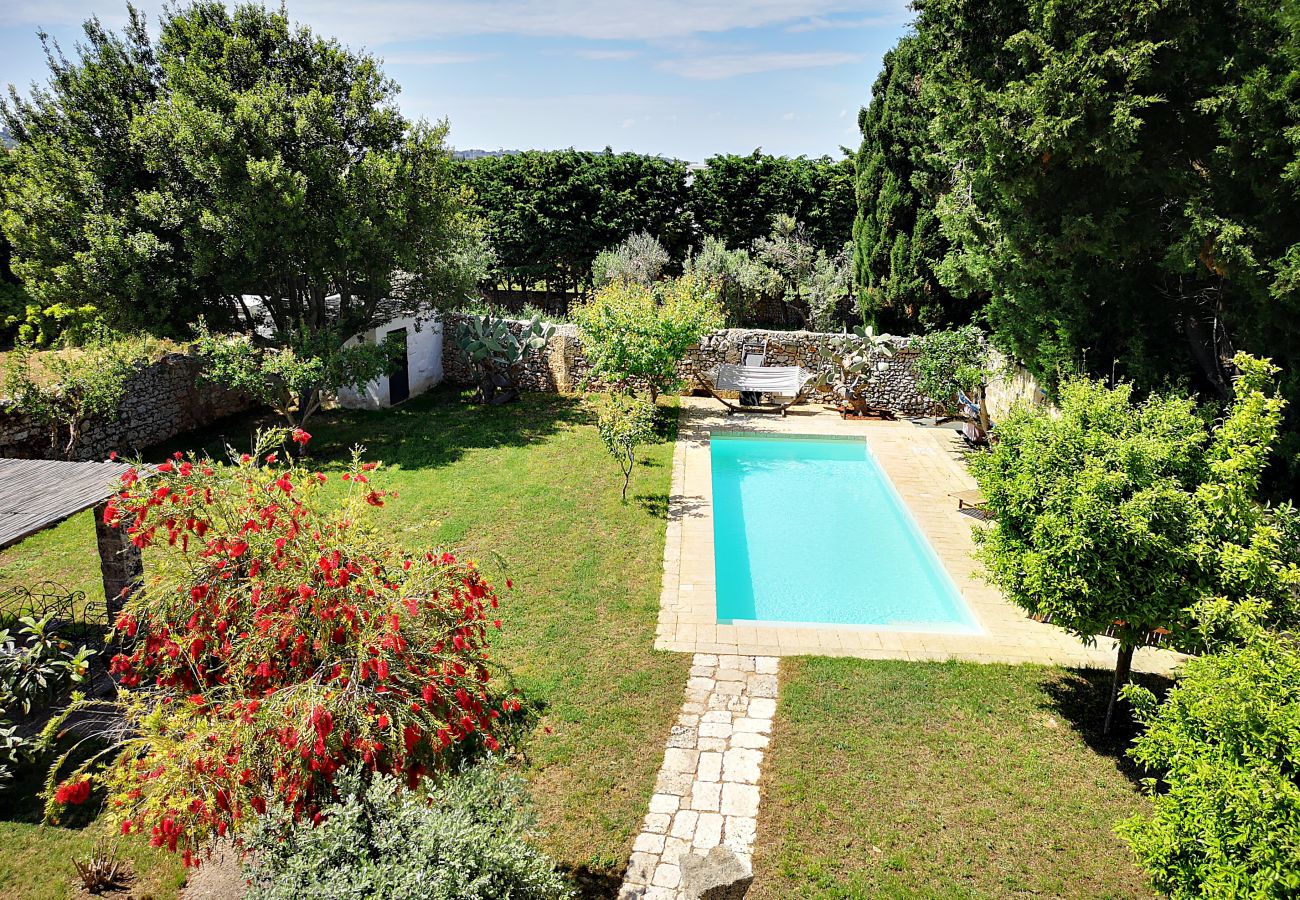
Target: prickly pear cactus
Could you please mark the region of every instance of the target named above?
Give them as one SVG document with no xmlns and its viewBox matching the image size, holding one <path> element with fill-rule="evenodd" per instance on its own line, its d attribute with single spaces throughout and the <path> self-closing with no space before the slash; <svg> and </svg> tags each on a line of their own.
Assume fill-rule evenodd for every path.
<svg viewBox="0 0 1300 900">
<path fill-rule="evenodd" d="M 813 384 L 815 390 L 833 394 L 844 410 L 860 415 L 867 415 L 875 410 L 870 400 L 870 389 L 876 382 L 885 360 L 893 356 L 892 339 L 884 335 L 876 335 L 870 326 L 864 327 L 854 327 L 853 332 L 836 335 L 818 350 L 822 363 L 822 367 Z"/>
<path fill-rule="evenodd" d="M 460 321 L 452 336 L 460 349 L 479 372 L 479 386 L 474 398 L 475 402 L 498 405 L 519 399 L 518 381 L 523 371 L 526 355 L 544 348 L 554 332 L 554 326 L 542 322 L 537 315 L 517 334 L 511 329 L 511 321 L 490 315 L 483 316 L 467 316 Z"/>
</svg>

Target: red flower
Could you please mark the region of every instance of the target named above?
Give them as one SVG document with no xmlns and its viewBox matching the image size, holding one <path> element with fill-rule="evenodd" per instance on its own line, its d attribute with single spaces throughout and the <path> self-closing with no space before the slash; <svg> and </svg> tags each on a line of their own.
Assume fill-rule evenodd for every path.
<svg viewBox="0 0 1300 900">
<path fill-rule="evenodd" d="M 55 801 L 64 805 L 80 805 L 90 798 L 91 786 L 88 778 L 73 782 L 66 782 L 58 787 L 55 794 Z"/>
<path fill-rule="evenodd" d="M 312 436 L 307 432 L 301 428 L 295 428 L 291 435 L 291 439 L 295 442 L 304 446 L 310 441 Z"/>
</svg>

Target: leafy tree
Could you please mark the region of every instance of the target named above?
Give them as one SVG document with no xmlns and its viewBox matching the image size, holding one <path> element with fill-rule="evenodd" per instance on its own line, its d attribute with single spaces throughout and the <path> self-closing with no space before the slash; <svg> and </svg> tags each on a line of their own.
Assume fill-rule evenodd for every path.
<svg viewBox="0 0 1300 900">
<path fill-rule="evenodd" d="M 814 331 L 829 332 L 838 330 L 845 324 L 847 309 L 852 293 L 852 243 L 847 241 L 838 253 L 829 256 L 820 250 L 802 289 L 809 308 L 809 323 Z"/>
<path fill-rule="evenodd" d="M 221 464 L 205 457 L 181 456 L 156 466 L 147 482 L 132 468 L 105 509 L 105 522 L 125 527 L 133 542 L 150 553 L 150 578 L 128 601 L 114 628 L 126 638 L 109 666 L 118 688 L 114 699 L 76 702 L 45 731 L 55 737 L 68 717 L 88 713 L 123 723 L 106 749 L 87 758 L 73 747 L 49 775 L 47 816 L 56 819 L 67 805 L 82 804 L 100 785 L 107 789 L 108 823 L 115 833 L 148 835 L 152 845 L 185 853 L 185 858 L 279 801 L 294 819 L 310 819 L 335 797 L 335 773 L 347 767 L 392 774 L 416 785 L 424 776 L 446 770 L 470 755 L 496 750 L 511 732 L 503 713 L 520 707 L 491 681 L 487 635 L 499 626 L 497 594 L 474 565 L 445 553 L 400 551 L 385 541 L 372 513 L 388 501 L 387 492 L 371 483 L 376 468 L 357 452 L 335 479 L 269 453 L 289 439 L 306 442 L 304 431 L 261 433 L 255 451 Z M 68 759 L 83 760 L 69 776 L 62 775 Z"/>
<path fill-rule="evenodd" d="M 856 160 L 856 192 L 858 211 L 854 224 L 854 271 L 858 300 L 864 316 L 881 328 L 905 332 L 968 321 L 975 304 L 965 296 L 956 296 L 940 283 L 935 270 L 949 249 L 936 214 L 936 202 L 947 182 L 930 158 L 932 147 L 927 132 L 933 115 L 923 101 L 922 88 L 930 56 L 922 34 L 906 35 L 884 58 L 882 69 L 872 89 L 870 104 L 860 112 L 859 125 L 863 138 Z"/>
<path fill-rule="evenodd" d="M 597 428 L 603 444 L 619 465 L 623 479 L 621 496 L 624 503 L 636 461 L 636 447 L 651 442 L 655 439 L 655 406 L 622 390 L 603 394 L 597 404 Z"/>
<path fill-rule="evenodd" d="M 918 353 L 913 364 L 917 374 L 917 388 L 926 396 L 944 404 L 949 410 L 956 409 L 958 391 L 964 392 L 979 405 L 980 428 L 987 434 L 990 427 L 985 391 L 987 384 L 992 377 L 990 354 L 984 336 L 976 326 L 968 325 L 954 330 L 932 332 L 921 337 L 913 344 Z"/>
<path fill-rule="evenodd" d="M 300 337 L 296 346 L 273 348 L 259 346 L 246 334 L 213 335 L 204 321 L 199 320 L 194 348 L 204 363 L 199 376 L 205 382 L 245 392 L 283 417 L 290 427 L 302 427 L 324 403 L 335 398 L 340 387 L 367 384 L 388 370 L 394 350 L 391 345 L 362 343 L 344 345 L 320 333 Z"/>
<path fill-rule="evenodd" d="M 783 283 L 784 289 L 782 296 L 786 310 L 793 312 L 803 320 L 802 324 L 807 324 L 804 310 L 806 306 L 805 288 L 815 269 L 818 257 L 818 251 L 809 238 L 803 225 L 792 216 L 778 214 L 773 218 L 770 235 L 755 240 L 753 244 L 753 255 L 773 270 Z"/>
<path fill-rule="evenodd" d="M 597 292 L 593 298 L 575 311 L 574 320 L 578 324 L 593 378 L 622 389 L 644 386 L 653 405 L 660 393 L 672 390 L 681 382 L 676 367 L 688 350 L 707 334 L 721 326 L 722 316 L 714 287 L 694 276 L 689 275 L 648 287 L 628 282 L 614 283 Z"/>
<path fill-rule="evenodd" d="M 462 182 L 472 190 L 474 208 L 487 224 L 488 236 L 499 257 L 494 276 L 512 286 L 530 287 L 541 281 L 551 291 L 584 291 L 590 286 L 593 266 L 598 254 L 638 233 L 655 234 L 673 260 L 681 262 L 693 235 L 686 203 L 686 164 L 632 153 L 568 151 L 533 151 L 457 163 Z"/>
<path fill-rule="evenodd" d="M 1059 417 L 1040 410 L 1018 409 L 999 425 L 999 442 L 969 462 L 997 524 L 976 532 L 977 551 L 992 580 L 1015 603 L 1088 641 L 1114 626 L 1118 646 L 1114 688 L 1105 722 L 1109 729 L 1119 688 L 1127 680 L 1133 652 L 1151 630 L 1164 627 L 1178 647 L 1197 650 L 1249 638 L 1262 623 L 1294 625 L 1300 612 L 1296 587 L 1300 550 L 1284 526 L 1291 513 L 1261 506 L 1257 499 L 1260 478 L 1277 434 L 1283 403 L 1270 389 L 1275 367 L 1239 353 L 1236 396 L 1224 419 L 1214 426 L 1192 400 L 1157 394 L 1135 404 L 1131 384 L 1112 388 L 1086 379 L 1067 380 L 1061 388 Z"/>
<path fill-rule="evenodd" d="M 769 236 L 775 216 L 789 216 L 802 223 L 813 246 L 833 255 L 850 237 L 855 206 L 852 159 L 843 159 L 769 156 L 756 149 L 751 155 L 716 155 L 707 159 L 705 167 L 693 174 L 688 202 L 696 226 L 702 234 L 718 237 L 729 249 L 748 249 L 756 240 Z"/>
<path fill-rule="evenodd" d="M 75 61 L 50 48 L 51 83 L 25 99 L 14 92 L 2 115 L 17 143 L 5 190 L 4 230 L 15 249 L 14 267 L 39 303 L 74 305 L 93 295 L 110 323 L 182 333 L 205 310 L 213 323 L 268 327 L 270 344 L 286 348 L 336 342 L 424 304 L 457 298 L 477 282 L 478 236 L 466 213 L 444 142 L 447 124 L 408 123 L 396 109 L 396 85 L 381 73 L 377 60 L 291 24 L 285 14 L 247 3 L 230 10 L 221 2 L 204 1 L 165 10 L 156 47 L 137 12 L 120 36 L 91 21 Z M 246 294 L 261 297 L 260 312 L 242 301 Z"/>
<path fill-rule="evenodd" d="M 1052 4 L 927 0 L 918 5 L 917 31 L 925 50 L 922 104 L 932 115 L 927 150 L 949 182 L 936 206 L 950 250 L 937 270 L 942 283 L 956 295 L 988 297 L 984 312 L 996 343 L 1050 381 L 1062 370 L 1119 371 L 1147 390 L 1187 377 L 1225 398 L 1231 393 L 1228 361 L 1237 349 L 1276 359 L 1285 367 L 1283 394 L 1294 397 L 1299 389 L 1300 281 L 1292 278 L 1300 221 L 1296 197 L 1299 105 L 1294 100 L 1300 31 L 1287 5 L 1246 0 L 1200 3 L 1104 1 L 1066 9 Z"/>
<path fill-rule="evenodd" d="M 667 252 L 658 239 L 644 232 L 631 235 L 619 245 L 598 254 L 593 264 L 592 281 L 594 287 L 599 288 L 617 280 L 630 281 L 647 286 L 659 279 L 670 260 Z"/>
<path fill-rule="evenodd" d="M 1300 845 L 1300 747 L 1295 735 L 1300 724 L 1300 651 L 1292 637 L 1264 635 L 1246 645 L 1190 660 L 1181 667 L 1178 682 L 1161 705 L 1149 690 L 1131 684 L 1124 690 L 1144 728 L 1129 752 L 1152 776 L 1144 781 L 1152 800 L 1152 812 L 1128 819 L 1118 827 L 1159 890 L 1178 900 L 1201 898 L 1286 898 L 1300 893 L 1300 869 L 1295 865 Z"/>
<path fill-rule="evenodd" d="M 781 295 L 785 289 L 778 272 L 753 257 L 747 249 L 729 250 L 721 239 L 706 235 L 700 251 L 687 258 L 685 272 L 713 285 L 717 288 L 727 327 L 741 327 L 750 321 L 759 304 L 765 297 Z"/>
</svg>

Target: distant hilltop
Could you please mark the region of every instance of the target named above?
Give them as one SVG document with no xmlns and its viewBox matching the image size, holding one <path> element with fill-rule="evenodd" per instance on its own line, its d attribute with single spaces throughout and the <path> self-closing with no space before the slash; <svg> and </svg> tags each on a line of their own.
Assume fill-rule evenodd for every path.
<svg viewBox="0 0 1300 900">
<path fill-rule="evenodd" d="M 522 153 L 522 150 L 496 150 L 467 149 L 463 150 L 452 150 L 452 158 L 459 160 L 472 160 L 487 157 L 500 157 Z"/>
<path fill-rule="evenodd" d="M 14 146 L 17 143 L 6 129 L 0 128 L 0 147 L 4 147 L 6 148 Z"/>
<path fill-rule="evenodd" d="M 474 148 L 475 149 L 452 149 L 451 154 L 452 158 L 458 160 L 473 160 L 488 157 L 496 158 L 524 153 L 529 151 L 514 149 L 486 150 Z M 708 167 L 702 163 L 695 163 L 656 153 L 653 158 L 676 162 L 686 162 L 689 169 L 696 170 Z M 604 152 L 612 152 L 607 146 Z"/>
</svg>

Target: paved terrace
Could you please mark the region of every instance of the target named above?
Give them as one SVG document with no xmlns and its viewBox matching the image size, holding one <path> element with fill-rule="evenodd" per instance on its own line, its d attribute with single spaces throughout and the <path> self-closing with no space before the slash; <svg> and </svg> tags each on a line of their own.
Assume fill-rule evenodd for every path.
<svg viewBox="0 0 1300 900">
<path fill-rule="evenodd" d="M 822 655 L 929 661 L 956 659 L 979 662 L 1040 663 L 1107 668 L 1114 666 L 1115 641 L 1100 636 L 1091 648 L 1057 627 L 1032 620 L 979 577 L 979 565 L 971 558 L 973 517 L 959 512 L 950 493 L 977 487 L 960 460 L 964 444 L 952 430 L 919 427 L 908 422 L 848 421 L 814 403 L 793 407 L 787 417 L 753 414 L 727 416 L 715 401 L 683 397 L 673 471 L 657 648 L 685 652 L 743 656 Z M 843 626 L 748 626 L 717 623 L 716 612 L 712 496 L 709 444 L 710 430 L 862 437 L 885 471 L 985 632 L 979 635 L 917 633 Z M 1139 648 L 1132 664 L 1136 671 L 1169 672 L 1181 657 L 1169 651 Z"/>
</svg>

